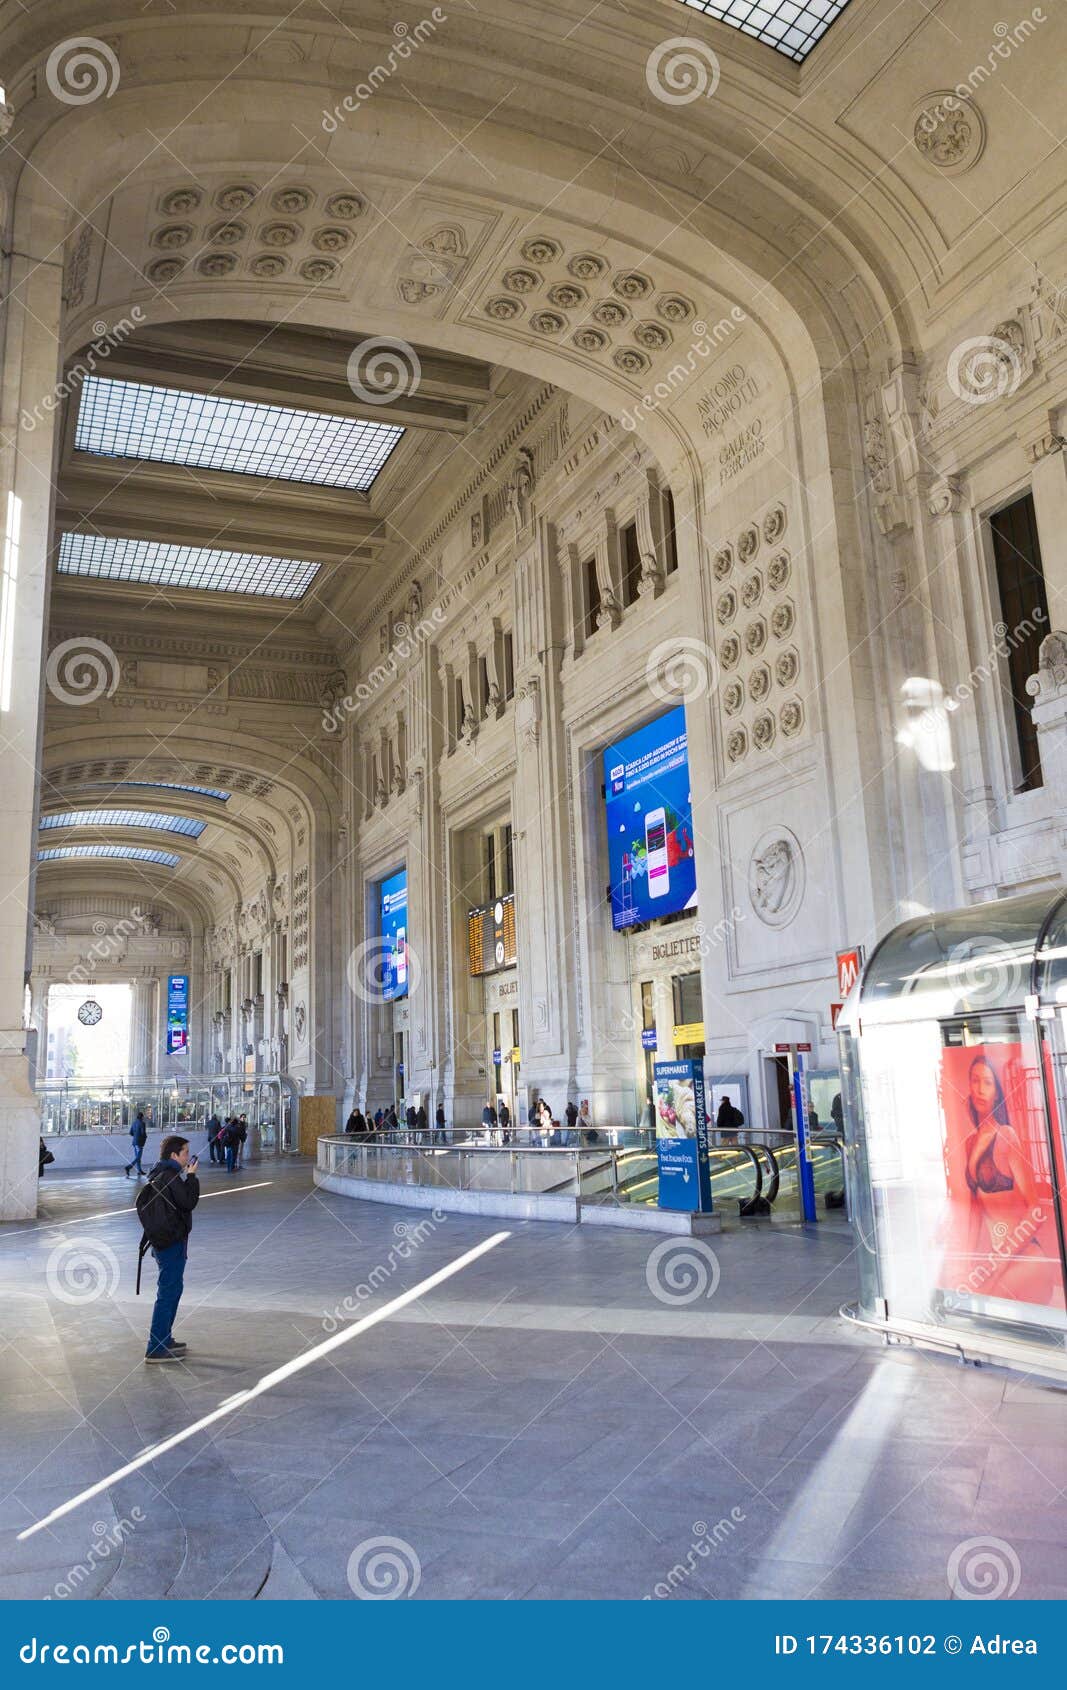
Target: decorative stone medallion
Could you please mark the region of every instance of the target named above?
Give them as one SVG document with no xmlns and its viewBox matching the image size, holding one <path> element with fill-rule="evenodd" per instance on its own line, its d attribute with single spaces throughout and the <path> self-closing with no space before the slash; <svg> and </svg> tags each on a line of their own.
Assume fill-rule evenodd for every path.
<svg viewBox="0 0 1067 1690">
<path fill-rule="evenodd" d="M 748 870 L 748 887 L 751 904 L 757 917 L 768 926 L 778 928 L 788 925 L 796 915 L 803 897 L 805 881 L 805 867 L 803 854 L 799 841 L 789 828 L 780 825 L 766 830 L 755 843 L 750 858 Z"/>
<path fill-rule="evenodd" d="M 973 100 L 952 90 L 940 90 L 925 96 L 915 114 L 913 122 L 913 139 L 916 149 L 926 163 L 943 174 L 958 175 L 970 170 L 983 154 L 986 137 L 986 126 L 980 110 Z"/>
</svg>

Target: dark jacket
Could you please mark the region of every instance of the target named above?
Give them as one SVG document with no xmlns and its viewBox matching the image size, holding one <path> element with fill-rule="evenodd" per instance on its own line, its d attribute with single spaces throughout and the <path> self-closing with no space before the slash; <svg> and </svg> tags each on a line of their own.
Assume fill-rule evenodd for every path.
<svg viewBox="0 0 1067 1690">
<path fill-rule="evenodd" d="M 148 1135 L 146 1123 L 143 1118 L 138 1116 L 130 1127 L 130 1135 L 135 1145 L 143 1147 L 147 1142 Z"/>
<path fill-rule="evenodd" d="M 428 1119 L 425 1107 L 420 1105 L 416 1112 L 415 1122 L 416 1130 L 421 1131 L 426 1130 L 428 1123 Z"/>
<path fill-rule="evenodd" d="M 180 1164 L 169 1159 L 156 1164 L 149 1175 L 147 1184 L 152 1187 L 173 1214 L 180 1241 L 188 1238 L 192 1225 L 192 1214 L 199 1200 L 200 1192 L 199 1180 L 196 1174 L 186 1174 L 184 1178 Z"/>
<path fill-rule="evenodd" d="M 573 1128 L 577 1122 L 578 1116 L 578 1108 L 572 1101 L 568 1101 L 566 1108 L 565 1115 L 567 1126 Z"/>
</svg>

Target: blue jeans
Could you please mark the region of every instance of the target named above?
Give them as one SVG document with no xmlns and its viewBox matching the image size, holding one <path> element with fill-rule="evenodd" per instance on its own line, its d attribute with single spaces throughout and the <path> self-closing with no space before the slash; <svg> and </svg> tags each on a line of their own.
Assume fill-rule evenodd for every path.
<svg viewBox="0 0 1067 1690">
<path fill-rule="evenodd" d="M 236 1147 L 232 1145 L 228 1145 L 225 1147 L 227 1171 L 234 1171 L 236 1152 Z"/>
<path fill-rule="evenodd" d="M 158 1265 L 159 1273 L 156 1297 L 152 1317 L 147 1354 L 156 1354 L 165 1351 L 172 1338 L 172 1328 L 183 1290 L 185 1265 L 187 1256 L 187 1241 L 183 1240 L 161 1250 L 152 1249 L 152 1254 Z"/>
<path fill-rule="evenodd" d="M 127 1171 L 135 1167 L 139 1174 L 143 1174 L 142 1158 L 144 1146 L 137 1144 L 133 1144 L 133 1156 L 131 1162 L 127 1166 Z"/>
</svg>

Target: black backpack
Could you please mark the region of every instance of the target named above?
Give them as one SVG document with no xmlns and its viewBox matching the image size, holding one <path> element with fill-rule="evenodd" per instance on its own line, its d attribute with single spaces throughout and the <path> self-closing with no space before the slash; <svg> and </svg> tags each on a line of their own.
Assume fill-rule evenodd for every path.
<svg viewBox="0 0 1067 1690">
<path fill-rule="evenodd" d="M 187 1235 L 184 1220 L 165 1192 L 161 1192 L 150 1177 L 136 1197 L 136 1209 L 143 1228 L 143 1235 L 139 1248 L 136 1287 L 136 1294 L 139 1295 L 143 1259 L 149 1248 L 162 1250 L 178 1242 Z"/>
</svg>

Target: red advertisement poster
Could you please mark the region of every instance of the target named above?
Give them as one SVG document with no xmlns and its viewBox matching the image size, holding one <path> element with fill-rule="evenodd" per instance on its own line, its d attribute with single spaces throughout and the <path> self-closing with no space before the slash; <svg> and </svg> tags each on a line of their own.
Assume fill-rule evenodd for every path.
<svg viewBox="0 0 1067 1690">
<path fill-rule="evenodd" d="M 1065 1304 L 1052 1178 L 1040 1075 L 1026 1064 L 1020 1043 L 995 1043 L 943 1049 L 941 1079 L 948 1209 L 942 1275 L 944 1290 L 962 1300 L 988 1297 L 1063 1310 Z"/>
</svg>

